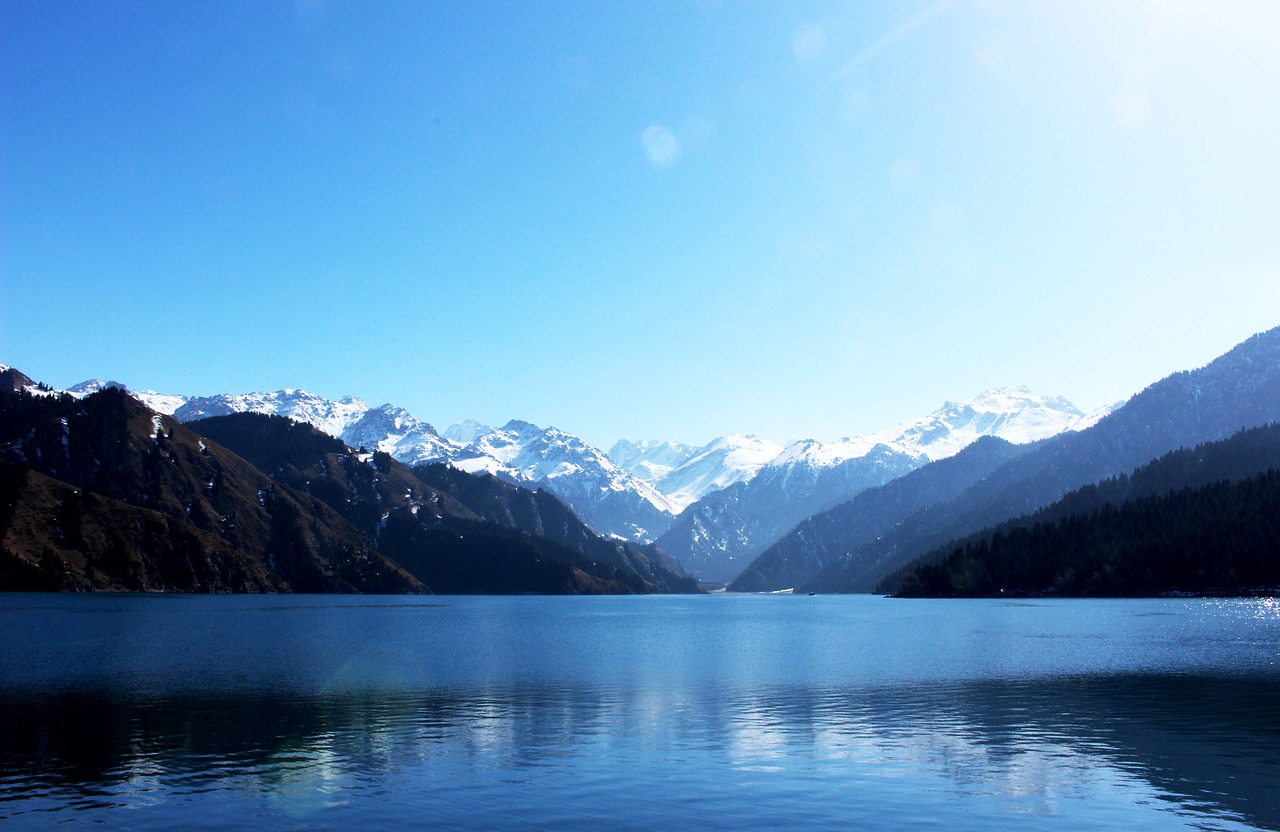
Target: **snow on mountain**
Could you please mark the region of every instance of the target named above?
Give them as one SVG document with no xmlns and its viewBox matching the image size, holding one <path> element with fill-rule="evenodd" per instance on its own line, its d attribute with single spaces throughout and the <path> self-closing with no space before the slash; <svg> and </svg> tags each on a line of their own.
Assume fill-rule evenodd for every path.
<svg viewBox="0 0 1280 832">
<path fill-rule="evenodd" d="M 128 390 L 129 394 L 140 401 L 153 411 L 167 415 L 171 415 L 189 401 L 189 397 L 178 395 L 157 393 L 149 390 Z"/>
<path fill-rule="evenodd" d="M 1017 444 L 1041 440 L 1071 429 L 1087 417 L 1065 399 L 1041 396 L 1019 386 L 989 390 L 964 403 L 948 402 L 928 416 L 868 436 L 852 437 L 829 443 L 805 440 L 791 444 L 741 485 L 712 492 L 686 508 L 657 542 L 703 579 L 726 581 L 803 519 L 853 497 L 866 488 L 880 485 L 929 462 L 952 456 L 982 436 L 993 435 Z"/>
<path fill-rule="evenodd" d="M 112 388 L 125 390 L 129 389 L 123 384 L 116 381 L 106 381 L 99 379 L 90 379 L 73 386 L 62 392 L 67 393 L 78 399 L 105 389 Z"/>
<path fill-rule="evenodd" d="M 485 434 L 492 432 L 494 428 L 474 420 L 463 420 L 452 425 L 443 432 L 442 436 L 450 441 L 460 445 L 469 445 Z"/>
<path fill-rule="evenodd" d="M 385 452 L 401 462 L 410 465 L 453 460 L 463 452 L 460 446 L 441 437 L 431 425 L 418 419 L 403 408 L 390 404 L 385 404 L 368 410 L 357 420 L 347 425 L 339 436 L 348 446 Z"/>
<path fill-rule="evenodd" d="M 681 510 L 710 493 L 723 489 L 735 483 L 749 480 L 766 464 L 777 457 L 785 449 L 777 443 L 751 435 L 736 434 L 718 438 L 699 449 L 687 460 L 664 476 L 657 484 L 658 489 L 668 496 Z"/>
<path fill-rule="evenodd" d="M 619 440 L 608 452 L 609 458 L 640 480 L 655 485 L 674 470 L 692 457 L 699 449 L 695 446 L 663 440 L 643 440 L 637 441 Z"/>
<path fill-rule="evenodd" d="M 988 390 L 971 400 L 961 403 L 945 402 L 942 407 L 926 416 L 868 436 L 846 438 L 830 444 L 806 440 L 792 444 L 776 459 L 770 462 L 770 466 L 785 466 L 800 463 L 822 467 L 836 465 L 850 459 L 863 457 L 878 445 L 914 457 L 922 457 L 921 462 L 937 461 L 954 455 L 981 436 L 994 435 L 1017 445 L 1037 441 L 1071 429 L 1087 417 L 1065 398 L 1042 396 L 1020 386 Z"/>
<path fill-rule="evenodd" d="M 553 427 L 545 428 L 514 419 L 502 427 L 478 436 L 467 448 L 467 455 L 453 461 L 453 466 L 472 473 L 492 473 L 522 484 L 544 487 L 565 501 L 587 522 L 601 531 L 634 540 L 650 540 L 668 526 L 675 513 L 675 504 L 652 486 L 631 475 L 598 449 L 578 437 Z"/>
<path fill-rule="evenodd" d="M 205 397 L 188 397 L 133 390 L 118 382 L 92 379 L 71 387 L 66 392 L 79 398 L 109 387 L 124 389 L 151 409 L 184 421 L 243 412 L 251 412 L 281 416 L 310 424 L 320 430 L 341 439 L 349 445 L 387 452 L 398 460 L 410 465 L 436 461 L 448 461 L 462 453 L 462 447 L 439 436 L 432 426 L 419 420 L 403 408 L 388 404 L 372 408 L 358 398 L 348 397 L 333 401 L 304 390 L 292 389 L 244 394 L 222 394 Z"/>
<path fill-rule="evenodd" d="M 134 398 L 140 401 L 153 411 L 167 415 L 171 415 L 179 408 L 186 404 L 190 397 L 168 394 L 163 394 L 148 390 L 143 391 L 133 390 L 116 381 L 105 381 L 98 379 L 92 379 L 80 383 L 64 391 L 78 399 L 107 388 L 115 388 L 124 390 Z"/>
<path fill-rule="evenodd" d="M 1109 405 L 1105 405 L 1083 415 L 1079 419 L 1072 423 L 1068 429 L 1072 431 L 1082 431 L 1091 427 L 1096 424 L 1104 418 L 1123 407 L 1127 403 L 1128 398 Z"/>
<path fill-rule="evenodd" d="M 341 439 L 350 446 L 386 452 L 399 461 L 409 465 L 453 460 L 464 452 L 461 445 L 441 437 L 433 426 L 417 418 L 403 408 L 387 403 L 373 408 L 360 399 L 350 396 L 334 401 L 303 390 L 287 388 L 279 391 L 232 395 L 227 394 L 191 399 L 173 412 L 175 418 L 184 421 L 246 411 L 281 416 L 309 424 L 324 432 Z"/>
<path fill-rule="evenodd" d="M 337 401 L 330 400 L 304 390 L 288 388 L 279 391 L 242 394 L 220 394 L 213 396 L 192 398 L 171 415 L 183 422 L 202 418 L 246 412 L 285 416 L 296 421 L 307 423 L 328 434 L 339 438 L 347 427 L 360 419 L 371 408 L 360 399 L 349 396 Z"/>
<path fill-rule="evenodd" d="M 56 395 L 57 391 L 46 385 L 38 383 L 17 369 L 5 364 L 0 364 L 0 390 L 26 393 L 39 396 Z"/>
<path fill-rule="evenodd" d="M 956 404 L 948 402 L 928 417 L 898 428 L 896 436 L 883 436 L 891 447 L 898 447 L 907 452 L 917 449 L 932 461 L 952 456 L 981 436 L 994 435 L 1015 444 L 1024 444 L 1053 436 L 1067 429 L 1084 415 L 1073 404 L 1061 397 L 1045 397 L 1020 386 L 988 390 L 968 402 Z"/>
<path fill-rule="evenodd" d="M 677 506 L 652 486 L 628 474 L 600 451 L 574 435 L 513 420 L 499 431 L 471 420 L 453 426 L 445 437 L 404 409 L 388 403 L 374 408 L 354 396 L 333 401 L 301 389 L 289 389 L 276 391 L 188 398 L 128 390 L 150 407 L 184 421 L 243 412 L 278 415 L 309 424 L 356 447 L 386 452 L 403 463 L 447 462 L 472 473 L 493 473 L 520 484 L 546 488 L 567 502 L 586 521 L 601 531 L 627 539 L 648 541 L 668 527 Z M 124 387 L 120 383 L 91 380 L 72 388 L 72 395 L 84 396 L 108 386 Z"/>
</svg>

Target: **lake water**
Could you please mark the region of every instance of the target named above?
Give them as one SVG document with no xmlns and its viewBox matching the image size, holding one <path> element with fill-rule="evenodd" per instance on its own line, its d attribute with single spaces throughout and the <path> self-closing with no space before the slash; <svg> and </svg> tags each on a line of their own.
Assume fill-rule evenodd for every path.
<svg viewBox="0 0 1280 832">
<path fill-rule="evenodd" d="M 1274 600 L 907 601 L 861 596 L 560 597 L 90 596 L 0 594 L 0 825 L 9 830 L 88 825 L 135 829 L 647 829 L 675 826 L 711 829 L 1280 829 L 1280 602 Z"/>
</svg>

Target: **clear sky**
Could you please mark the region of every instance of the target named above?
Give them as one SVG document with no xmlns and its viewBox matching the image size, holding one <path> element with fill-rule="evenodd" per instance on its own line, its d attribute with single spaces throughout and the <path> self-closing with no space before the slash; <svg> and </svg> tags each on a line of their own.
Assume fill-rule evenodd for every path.
<svg viewBox="0 0 1280 832">
<path fill-rule="evenodd" d="M 203 394 L 294 388 L 400 404 L 440 428 L 465 417 L 500 424 L 514 417 L 571 431 L 604 448 L 620 437 L 701 442 L 727 432 L 826 439 L 875 431 L 994 386 L 1024 384 L 1089 409 L 1127 396 L 1171 372 L 1202 365 L 1253 333 L 1280 323 L 1280 4 L 1269 0 L 895 0 L 891 2 L 215 2 L 0 2 L 0 360 L 59 387 L 97 376 L 164 392 Z"/>
</svg>

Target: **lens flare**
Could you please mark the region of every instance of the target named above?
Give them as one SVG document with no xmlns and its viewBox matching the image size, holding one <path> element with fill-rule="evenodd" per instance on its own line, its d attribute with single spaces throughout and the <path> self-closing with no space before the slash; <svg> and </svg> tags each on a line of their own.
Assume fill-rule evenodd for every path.
<svg viewBox="0 0 1280 832">
<path fill-rule="evenodd" d="M 673 164 L 679 159 L 681 152 L 681 145 L 675 134 L 663 125 L 651 125 L 642 136 L 642 145 L 646 155 L 652 164 L 658 167 L 665 167 Z"/>
</svg>

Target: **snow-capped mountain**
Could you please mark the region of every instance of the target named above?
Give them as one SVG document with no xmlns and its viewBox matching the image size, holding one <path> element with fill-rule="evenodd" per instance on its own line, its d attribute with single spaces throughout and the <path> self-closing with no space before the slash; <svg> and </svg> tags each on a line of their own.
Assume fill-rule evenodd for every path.
<svg viewBox="0 0 1280 832">
<path fill-rule="evenodd" d="M 307 423 L 353 446 L 386 452 L 403 463 L 447 462 L 471 473 L 492 473 L 515 483 L 548 488 L 597 529 L 630 540 L 649 541 L 671 529 L 676 514 L 703 499 L 715 497 L 718 508 L 688 524 L 679 548 L 706 548 L 737 561 L 739 549 L 750 554 L 788 530 L 774 525 L 794 522 L 872 484 L 900 475 L 927 461 L 954 453 L 980 435 L 995 434 L 1023 442 L 1052 434 L 1085 417 L 1063 400 L 1039 397 L 1020 387 L 987 392 L 970 402 L 946 405 L 932 416 L 874 435 L 831 443 L 801 442 L 784 449 L 768 440 L 740 435 L 722 437 L 700 448 L 668 442 L 619 442 L 609 456 L 566 431 L 513 421 L 498 429 L 471 420 L 453 425 L 443 435 L 402 408 L 389 404 L 373 407 L 353 396 L 334 401 L 298 388 L 245 394 L 192 397 L 128 390 L 149 407 L 183 421 L 247 411 L 283 416 Z M 756 504 L 756 492 L 787 504 L 781 512 L 774 506 L 745 521 L 738 515 Z M 79 397 L 119 382 L 91 380 L 66 391 Z"/>
<path fill-rule="evenodd" d="M 339 438 L 345 429 L 363 417 L 371 408 L 361 400 L 350 396 L 334 401 L 300 389 L 287 388 L 279 391 L 235 395 L 229 394 L 191 398 L 173 412 L 173 416 L 183 422 L 209 417 L 245 412 L 251 412 L 282 416 L 312 425 L 322 431 Z"/>
<path fill-rule="evenodd" d="M 148 390 L 141 391 L 131 389 L 116 381 L 105 381 L 97 379 L 93 379 L 81 383 L 63 391 L 77 398 L 81 398 L 90 394 L 106 388 L 112 388 L 123 389 L 134 398 L 140 401 L 153 411 L 167 415 L 172 415 L 174 411 L 186 404 L 190 397 L 185 396 L 159 393 Z"/>
<path fill-rule="evenodd" d="M 1024 444 L 1052 436 L 1083 423 L 1087 417 L 1066 399 L 1035 394 L 1025 387 L 1008 387 L 988 390 L 971 400 L 961 403 L 945 402 L 942 407 L 927 416 L 867 436 L 851 437 L 828 443 L 805 440 L 794 443 L 768 465 L 775 466 L 804 464 L 816 467 L 827 467 L 864 456 L 879 444 L 898 453 L 922 459 L 922 463 L 951 457 L 981 436 L 997 436 L 1015 444 Z"/>
<path fill-rule="evenodd" d="M 580 517 L 600 531 L 626 539 L 648 542 L 671 525 L 677 506 L 654 487 L 631 476 L 599 450 L 570 433 L 515 421 L 497 430 L 473 421 L 456 424 L 444 436 L 403 408 L 388 403 L 374 408 L 360 399 L 350 396 L 334 401 L 301 389 L 196 397 L 167 396 L 123 388 L 152 408 L 184 422 L 215 416 L 249 412 L 277 415 L 308 423 L 354 447 L 386 452 L 402 463 L 412 465 L 443 461 L 472 473 L 492 473 L 518 484 L 546 488 L 569 504 Z M 125 387 L 117 382 L 93 380 L 75 386 L 69 392 L 82 397 L 107 386 Z"/>
<path fill-rule="evenodd" d="M 676 511 L 676 505 L 655 488 L 628 473 L 601 451 L 578 437 L 555 428 L 545 428 L 514 419 L 503 427 L 480 434 L 452 464 L 471 473 L 492 473 L 520 483 L 544 487 L 568 503 L 587 522 L 599 530 L 632 540 L 651 540 L 669 525 Z"/>
<path fill-rule="evenodd" d="M 698 447 L 681 443 L 659 440 L 642 440 L 638 441 L 620 440 L 608 451 L 609 458 L 639 479 L 652 485 L 656 485 L 666 476 L 698 452 Z"/>
<path fill-rule="evenodd" d="M 777 443 L 751 435 L 735 434 L 717 438 L 701 448 L 694 449 L 674 443 L 654 442 L 631 443 L 619 442 L 609 453 L 617 462 L 620 458 L 631 459 L 631 464 L 619 463 L 633 472 L 642 471 L 653 479 L 637 474 L 642 479 L 651 483 L 681 511 L 706 495 L 751 478 L 766 464 L 783 452 L 784 448 Z"/>
<path fill-rule="evenodd" d="M 442 433 L 443 437 L 457 444 L 464 446 L 469 445 L 474 442 L 480 437 L 495 430 L 491 427 L 475 420 L 465 420 L 453 424 Z"/>
<path fill-rule="evenodd" d="M 441 437 L 431 425 L 418 419 L 403 408 L 390 404 L 385 404 L 367 410 L 355 421 L 348 424 L 339 436 L 348 446 L 384 452 L 401 462 L 410 466 L 430 462 L 451 461 L 463 454 L 463 449 L 457 444 Z"/>
<path fill-rule="evenodd" d="M 1021 387 L 991 389 L 964 403 L 948 402 L 932 414 L 868 436 L 852 437 L 829 443 L 807 440 L 793 443 L 742 484 L 709 494 L 686 509 L 657 543 L 674 554 L 691 572 L 706 580 L 729 581 L 767 547 L 805 518 L 852 498 L 866 488 L 881 485 L 929 462 L 952 456 L 981 436 L 996 436 L 1018 444 L 1037 441 L 1087 423 L 1087 417 L 1065 399 L 1042 396 Z"/>
<path fill-rule="evenodd" d="M 109 387 L 124 389 L 151 409 L 185 422 L 209 417 L 248 412 L 282 416 L 311 425 L 353 447 L 386 452 L 408 465 L 453 459 L 463 452 L 462 447 L 439 436 L 432 426 L 418 419 L 404 409 L 390 404 L 372 407 L 354 396 L 334 401 L 304 390 L 290 388 L 277 391 L 192 397 L 133 390 L 118 382 L 93 379 L 74 386 L 64 391 L 79 398 Z"/>
</svg>

